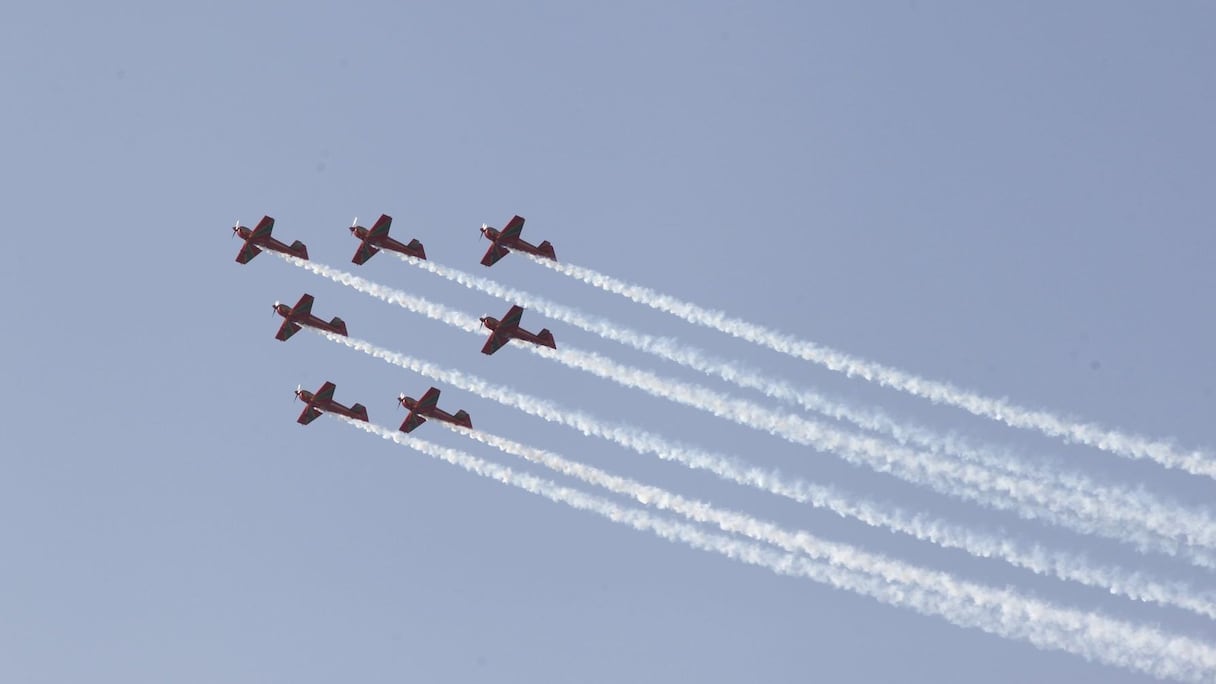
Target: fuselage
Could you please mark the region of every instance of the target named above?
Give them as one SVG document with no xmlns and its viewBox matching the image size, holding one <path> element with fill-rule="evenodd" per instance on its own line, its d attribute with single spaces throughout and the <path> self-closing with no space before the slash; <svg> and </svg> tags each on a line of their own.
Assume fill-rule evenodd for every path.
<svg viewBox="0 0 1216 684">
<path fill-rule="evenodd" d="M 379 236 L 372 235 L 369 229 L 361 226 L 351 226 L 350 230 L 354 236 L 366 244 L 379 249 L 383 249 L 396 252 L 417 258 L 426 259 L 425 252 L 420 242 L 415 240 L 410 244 L 404 244 L 387 235 Z"/>
<path fill-rule="evenodd" d="M 332 413 L 345 416 L 357 420 L 362 420 L 367 421 L 366 417 L 358 413 L 351 408 L 345 406 L 335 401 L 318 401 L 311 391 L 302 390 L 297 393 L 298 398 L 309 406 L 315 409 L 323 412 Z"/>
<path fill-rule="evenodd" d="M 556 257 L 553 247 L 547 240 L 538 245 L 534 245 L 519 237 L 505 237 L 499 230 L 486 226 L 481 229 L 483 234 L 498 247 L 525 252 L 535 256 L 556 261 Z"/>
<path fill-rule="evenodd" d="M 303 316 L 297 315 L 292 307 L 282 304 L 275 305 L 275 312 L 289 322 L 297 324 L 311 327 L 346 336 L 348 334 L 344 326 L 325 321 L 311 314 Z"/>
<path fill-rule="evenodd" d="M 437 407 L 432 408 L 428 411 L 418 411 L 418 401 L 409 397 L 405 397 L 399 400 L 403 407 L 411 412 L 415 412 L 427 418 L 431 418 L 455 424 L 461 424 L 461 421 L 451 414 Z"/>
<path fill-rule="evenodd" d="M 555 345 L 548 339 L 537 334 L 526 330 L 517 325 L 511 326 L 503 326 L 499 320 L 491 316 L 487 316 L 480 319 L 483 325 L 495 334 L 526 341 L 537 345 L 551 347 L 555 348 Z"/>
<path fill-rule="evenodd" d="M 272 236 L 268 236 L 257 238 L 252 238 L 252 230 L 243 226 L 235 228 L 238 235 L 247 243 L 251 243 L 262 249 L 267 249 L 302 258 L 308 258 L 305 256 L 301 256 L 289 246 L 279 241 Z"/>
</svg>

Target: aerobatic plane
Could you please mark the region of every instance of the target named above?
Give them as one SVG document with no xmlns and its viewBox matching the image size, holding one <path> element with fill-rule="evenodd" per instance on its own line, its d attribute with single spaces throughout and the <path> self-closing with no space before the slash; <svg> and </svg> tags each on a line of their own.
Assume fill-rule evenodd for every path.
<svg viewBox="0 0 1216 684">
<path fill-rule="evenodd" d="M 491 355 L 513 338 L 523 340 L 531 343 L 556 349 L 555 341 L 550 331 L 546 328 L 537 333 L 532 333 L 519 327 L 523 311 L 522 307 L 514 305 L 509 310 L 501 321 L 489 316 L 484 316 L 480 318 L 483 325 L 492 331 L 490 336 L 481 351 L 485 354 Z"/>
<path fill-rule="evenodd" d="M 353 419 L 369 422 L 366 408 L 362 404 L 356 403 L 348 408 L 333 400 L 335 385 L 327 380 L 315 394 L 304 390 L 298 385 L 295 391 L 296 397 L 307 404 L 297 420 L 300 424 L 305 425 L 309 424 L 323 412 L 334 413 Z"/>
<path fill-rule="evenodd" d="M 440 394 L 440 390 L 432 386 L 419 400 L 405 396 L 403 392 L 398 398 L 398 402 L 410 412 L 398 430 L 407 433 L 411 432 L 429 418 L 433 418 L 469 429 L 473 429 L 468 412 L 459 409 L 454 416 L 436 407 Z"/>
<path fill-rule="evenodd" d="M 243 239 L 245 243 L 236 257 L 238 263 L 245 264 L 266 249 L 276 251 L 305 260 L 309 258 L 306 246 L 298 240 L 294 241 L 289 247 L 271 236 L 275 220 L 269 216 L 264 216 L 255 228 L 242 227 L 238 220 L 232 229 L 234 235 Z"/>
<path fill-rule="evenodd" d="M 384 213 L 370 229 L 357 225 L 357 217 L 349 229 L 353 235 L 362 241 L 351 262 L 361 265 L 377 253 L 381 249 L 386 249 L 421 259 L 426 259 L 425 251 L 421 242 L 416 239 L 412 239 L 409 244 L 403 244 L 388 236 L 392 218 Z"/>
<path fill-rule="evenodd" d="M 335 316 L 329 323 L 311 314 L 311 309 L 315 298 L 309 294 L 304 294 L 293 308 L 276 301 L 273 306 L 275 312 L 285 319 L 275 336 L 277 340 L 285 341 L 301 329 L 301 326 L 308 326 L 344 336 L 348 336 L 346 325 L 343 320 Z"/>
<path fill-rule="evenodd" d="M 555 251 L 549 241 L 543 241 L 539 246 L 535 246 L 521 239 L 520 236 L 525 220 L 522 216 L 515 215 L 501 231 L 483 224 L 481 228 L 481 234 L 492 242 L 480 264 L 490 267 L 513 249 L 556 261 Z"/>
</svg>

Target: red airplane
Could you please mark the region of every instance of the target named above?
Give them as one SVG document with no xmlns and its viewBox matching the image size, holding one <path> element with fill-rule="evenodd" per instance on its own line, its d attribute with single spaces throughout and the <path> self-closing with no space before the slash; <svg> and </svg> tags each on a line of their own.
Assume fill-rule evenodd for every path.
<svg viewBox="0 0 1216 684">
<path fill-rule="evenodd" d="M 403 244 L 388 236 L 392 218 L 384 213 L 377 221 L 370 230 L 357 225 L 357 217 L 350 228 L 352 235 L 363 241 L 352 259 L 353 263 L 361 265 L 373 256 L 381 249 L 386 249 L 422 259 L 426 259 L 425 251 L 421 242 L 413 238 L 408 245 Z"/>
<path fill-rule="evenodd" d="M 295 391 L 296 397 L 307 404 L 297 420 L 301 425 L 307 425 L 317 418 L 323 412 L 333 413 L 345 416 L 352 419 L 368 422 L 368 416 L 366 408 L 362 404 L 356 403 L 348 408 L 334 401 L 333 396 L 335 385 L 327 380 L 315 394 L 304 390 L 299 385 Z"/>
<path fill-rule="evenodd" d="M 407 397 L 403 393 L 399 395 L 398 402 L 410 412 L 398 430 L 409 433 L 426 421 L 427 418 L 432 418 L 466 428 L 472 429 L 471 421 L 468 413 L 463 410 L 458 410 L 455 415 L 449 414 L 437 407 L 437 402 L 440 395 L 440 390 L 432 386 L 419 400 Z"/>
<path fill-rule="evenodd" d="M 493 332 L 481 350 L 483 354 L 491 355 L 513 338 L 556 349 L 555 341 L 550 331 L 546 328 L 535 334 L 518 327 L 524 310 L 521 306 L 516 305 L 511 307 L 501 321 L 492 317 L 486 316 L 480 318 L 483 325 Z"/>
<path fill-rule="evenodd" d="M 285 341 L 301 329 L 301 326 L 308 326 L 344 336 L 348 336 L 346 325 L 343 320 L 335 316 L 329 323 L 311 314 L 311 308 L 315 299 L 309 294 L 304 294 L 293 308 L 276 301 L 274 305 L 274 311 L 285 319 L 275 336 L 277 340 Z"/>
<path fill-rule="evenodd" d="M 246 242 L 236 257 L 238 263 L 245 264 L 266 249 L 276 251 L 305 260 L 309 258 L 306 246 L 298 240 L 294 241 L 289 247 L 271 236 L 274 220 L 271 216 L 264 216 L 254 229 L 240 226 L 239 221 L 233 226 L 233 234 L 242 238 Z"/>
<path fill-rule="evenodd" d="M 543 241 L 539 246 L 535 246 L 521 239 L 520 235 L 525 221 L 523 217 L 516 215 L 509 222 L 504 229 L 500 231 L 485 224 L 480 228 L 483 236 L 491 240 L 493 244 L 489 247 L 480 264 L 487 266 L 492 266 L 512 249 L 521 251 L 556 261 L 555 251 L 549 241 Z"/>
</svg>

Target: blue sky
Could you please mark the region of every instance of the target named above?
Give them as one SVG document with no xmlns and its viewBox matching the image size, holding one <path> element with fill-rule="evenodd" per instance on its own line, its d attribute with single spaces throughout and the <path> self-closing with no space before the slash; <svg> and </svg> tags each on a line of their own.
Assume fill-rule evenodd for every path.
<svg viewBox="0 0 1216 684">
<path fill-rule="evenodd" d="M 1197 3 L 1067 3 L 1057 6 L 911 2 L 856 6 L 792 3 L 446 3 L 189 7 L 115 2 L 100 8 L 51 3 L 8 8 L 0 25 L 4 184 L 10 248 L 4 249 L 0 489 L 0 677 L 6 681 L 202 682 L 680 680 L 1136 681 L 1141 677 L 681 547 L 471 476 L 328 419 L 300 428 L 291 389 L 336 381 L 339 401 L 362 401 L 378 424 L 398 425 L 397 393 L 420 394 L 430 382 L 308 334 L 280 344 L 267 305 L 314 293 L 319 316 L 342 315 L 354 335 L 616 420 L 904 506 L 1066 547 L 1212 588 L 1212 575 L 947 498 L 509 349 L 484 358 L 477 340 L 265 257 L 239 267 L 228 226 L 273 214 L 280 238 L 304 240 L 315 260 L 353 271 L 349 220 L 393 214 L 395 237 L 422 239 L 431 258 L 729 357 L 823 392 L 1196 505 L 1210 502 L 1210 482 L 1016 431 L 857 382 L 646 310 L 511 256 L 486 272 L 476 227 L 526 215 L 526 238 L 552 240 L 559 257 L 846 351 L 986 393 L 1193 446 L 1216 445 L 1211 193 L 1216 176 L 1210 7 Z M 469 410 L 476 426 L 805 530 L 983 581 L 1211 640 L 1212 623 L 1180 612 L 1147 607 L 910 541 L 625 452 L 456 390 L 444 390 L 444 404 Z M 357 273 L 479 315 L 507 307 L 380 255 Z M 557 339 L 688 380 L 710 381 L 567 327 L 549 324 Z M 498 460 L 506 458 L 435 429 L 427 437 Z"/>
</svg>

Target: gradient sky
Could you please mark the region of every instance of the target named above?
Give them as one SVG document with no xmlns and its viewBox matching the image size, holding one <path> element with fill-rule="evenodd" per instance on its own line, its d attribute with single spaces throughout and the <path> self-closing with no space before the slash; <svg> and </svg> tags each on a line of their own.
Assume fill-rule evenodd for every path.
<svg viewBox="0 0 1216 684">
<path fill-rule="evenodd" d="M 614 419 L 864 495 L 1213 587 L 1212 575 L 966 504 L 511 350 L 485 358 L 476 339 L 308 274 L 268 255 L 239 267 L 228 226 L 273 214 L 279 238 L 305 240 L 315 261 L 354 271 L 350 218 L 393 214 L 396 238 L 420 237 L 432 258 L 657 334 L 669 335 L 823 392 L 1197 505 L 1209 503 L 1212 483 L 1024 433 L 854 381 L 641 308 L 511 256 L 486 271 L 476 227 L 526 215 L 525 238 L 553 241 L 558 257 L 927 377 L 1192 446 L 1216 445 L 1213 188 L 1216 184 L 1216 51 L 1210 38 L 1216 9 L 1199 2 L 899 3 L 694 2 L 245 4 L 25 3 L 0 11 L 4 206 L 9 247 L 0 252 L 5 336 L 0 337 L 0 681 L 184 682 L 1055 681 L 1139 681 L 1141 677 L 678 546 L 465 473 L 327 418 L 300 428 L 292 388 L 336 381 L 339 401 L 366 403 L 375 423 L 398 425 L 397 392 L 422 393 L 430 381 L 306 334 L 280 344 L 267 305 L 314 293 L 318 315 L 344 317 L 353 335 Z M 444 389 L 444 406 L 468 409 L 478 427 L 812 532 L 974 579 L 1212 640 L 1212 623 L 944 551 L 625 452 L 454 389 Z M 501 314 L 506 306 L 379 255 L 357 273 L 476 314 Z M 705 384 L 710 380 L 558 324 L 547 324 L 563 342 Z M 422 435 L 502 462 L 506 457 L 434 428 Z"/>
</svg>

